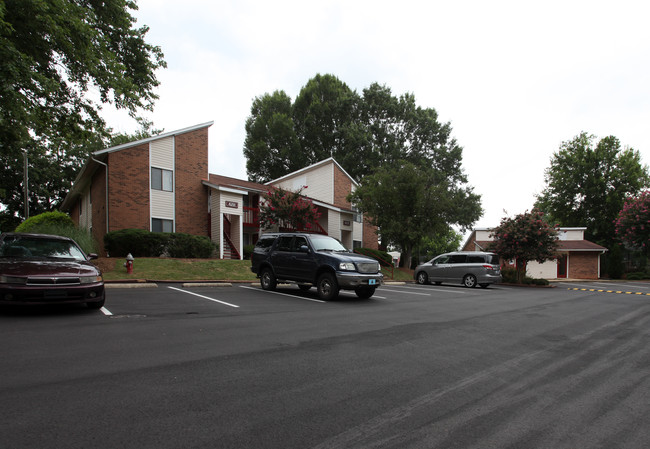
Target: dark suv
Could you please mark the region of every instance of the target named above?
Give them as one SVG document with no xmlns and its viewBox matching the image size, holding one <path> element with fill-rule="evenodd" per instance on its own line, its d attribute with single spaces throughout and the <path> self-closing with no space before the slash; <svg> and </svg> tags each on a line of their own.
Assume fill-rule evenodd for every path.
<svg viewBox="0 0 650 449">
<path fill-rule="evenodd" d="M 255 247 L 251 257 L 252 263 L 251 269 L 260 278 L 262 288 L 266 290 L 274 290 L 278 282 L 295 282 L 304 290 L 309 290 L 312 286 L 316 286 L 319 298 L 323 300 L 329 300 L 337 297 L 340 289 L 353 290 L 361 298 L 370 298 L 383 280 L 379 264 L 375 259 L 349 252 L 339 241 L 326 235 L 302 233 L 274 233 L 261 236 Z"/>
</svg>

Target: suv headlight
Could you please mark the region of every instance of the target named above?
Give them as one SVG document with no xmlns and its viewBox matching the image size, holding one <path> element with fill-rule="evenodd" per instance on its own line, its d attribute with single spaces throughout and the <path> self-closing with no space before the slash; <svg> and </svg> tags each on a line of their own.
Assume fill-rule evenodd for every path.
<svg viewBox="0 0 650 449">
<path fill-rule="evenodd" d="M 355 267 L 354 263 L 348 262 L 346 263 L 340 263 L 339 268 L 340 270 L 347 271 L 356 271 L 356 267 Z"/>
</svg>

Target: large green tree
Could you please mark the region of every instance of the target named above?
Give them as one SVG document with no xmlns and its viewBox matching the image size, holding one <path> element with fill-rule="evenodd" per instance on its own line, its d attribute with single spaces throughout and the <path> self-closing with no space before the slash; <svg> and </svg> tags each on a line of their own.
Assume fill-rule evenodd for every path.
<svg viewBox="0 0 650 449">
<path fill-rule="evenodd" d="M 371 175 L 364 177 L 359 187 L 348 197 L 371 223 L 378 227 L 383 242 L 398 245 L 410 263 L 414 248 L 423 242 L 423 238 L 447 233 L 450 225 L 455 225 L 467 230 L 481 215 L 480 196 L 474 193 L 472 188 L 466 185 L 466 179 L 460 169 L 455 173 L 445 173 L 434 167 L 417 165 L 408 161 L 398 161 L 397 163 L 379 168 Z"/>
<path fill-rule="evenodd" d="M 615 241 L 615 233 L 614 222 L 623 206 L 626 197 L 635 195 L 649 183 L 648 168 L 642 164 L 639 152 L 629 148 L 623 149 L 618 139 L 613 136 L 602 138 L 594 145 L 596 137 L 583 132 L 571 140 L 562 143 L 559 151 L 552 156 L 550 167 L 545 170 L 546 187 L 537 198 L 536 206 L 548 215 L 549 219 L 563 226 L 587 226 L 586 238 L 607 247 Z"/>
<path fill-rule="evenodd" d="M 91 150 L 103 146 L 109 139 L 109 130 L 99 113 L 103 104 L 111 104 L 135 116 L 140 110 L 151 110 L 157 97 L 153 90 L 159 83 L 155 75 L 157 69 L 165 66 L 161 49 L 144 42 L 148 27 L 135 27 L 135 19 L 129 11 L 137 9 L 136 2 L 127 0 L 5 0 L 0 3 L 0 130 L 0 205 L 9 219 L 23 216 L 23 154 L 27 154 L 29 162 L 30 215 L 57 207 L 62 200 L 75 174 Z"/>
<path fill-rule="evenodd" d="M 442 171 L 453 172 L 461 157 L 462 150 L 451 136 L 451 126 L 447 123 L 440 123 L 435 109 L 418 107 L 412 94 L 394 96 L 388 87 L 373 83 L 359 95 L 333 75 L 315 75 L 302 89 L 293 103 L 286 93 L 278 91 L 255 98 L 246 125 L 246 137 L 244 148 L 249 179 L 257 181 L 268 181 L 282 176 L 294 170 L 333 156 L 357 182 L 383 165 L 389 166 L 403 160 L 424 166 L 433 166 Z"/>
</svg>

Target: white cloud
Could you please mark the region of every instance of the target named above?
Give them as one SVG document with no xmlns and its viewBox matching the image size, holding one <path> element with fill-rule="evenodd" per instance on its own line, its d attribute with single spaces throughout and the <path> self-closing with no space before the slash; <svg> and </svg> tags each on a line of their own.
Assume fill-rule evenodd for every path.
<svg viewBox="0 0 650 449">
<path fill-rule="evenodd" d="M 139 2 L 138 25 L 150 25 L 148 41 L 162 47 L 170 68 L 160 72 L 160 98 L 152 118 L 156 126 L 168 131 L 211 120 L 216 121 L 210 132 L 210 171 L 245 178 L 245 161 L 243 157 L 244 124 L 254 97 L 280 89 L 295 98 L 302 86 L 317 73 L 332 73 L 358 92 L 375 82 L 389 86 L 395 95 L 412 92 L 420 106 L 436 108 L 442 121 L 450 121 L 456 138 L 464 150 L 464 167 L 476 192 L 482 195 L 486 213 L 476 226 L 494 226 L 502 219 L 504 209 L 513 215 L 533 207 L 534 195 L 542 190 L 544 171 L 560 143 L 586 131 L 601 137 L 612 134 L 641 152 L 645 163 L 650 162 L 650 136 L 645 129 L 650 121 L 650 89 L 646 80 L 650 69 L 650 32 L 646 24 L 650 6 L 638 1 L 551 1 L 534 3 L 517 1 L 399 1 L 328 0 L 323 2 L 242 0 L 199 1 L 149 0 Z M 129 125 L 112 115 L 116 129 Z"/>
</svg>

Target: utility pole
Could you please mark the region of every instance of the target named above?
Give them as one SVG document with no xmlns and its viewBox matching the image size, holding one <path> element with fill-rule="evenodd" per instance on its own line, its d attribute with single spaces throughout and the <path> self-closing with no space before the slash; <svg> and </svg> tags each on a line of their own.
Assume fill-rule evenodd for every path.
<svg viewBox="0 0 650 449">
<path fill-rule="evenodd" d="M 24 178 L 23 182 L 24 186 L 24 212 L 25 220 L 29 218 L 29 210 L 28 197 L 29 193 L 28 182 L 29 178 L 28 177 L 28 159 L 27 152 L 26 149 L 23 153 L 24 157 Z"/>
</svg>

